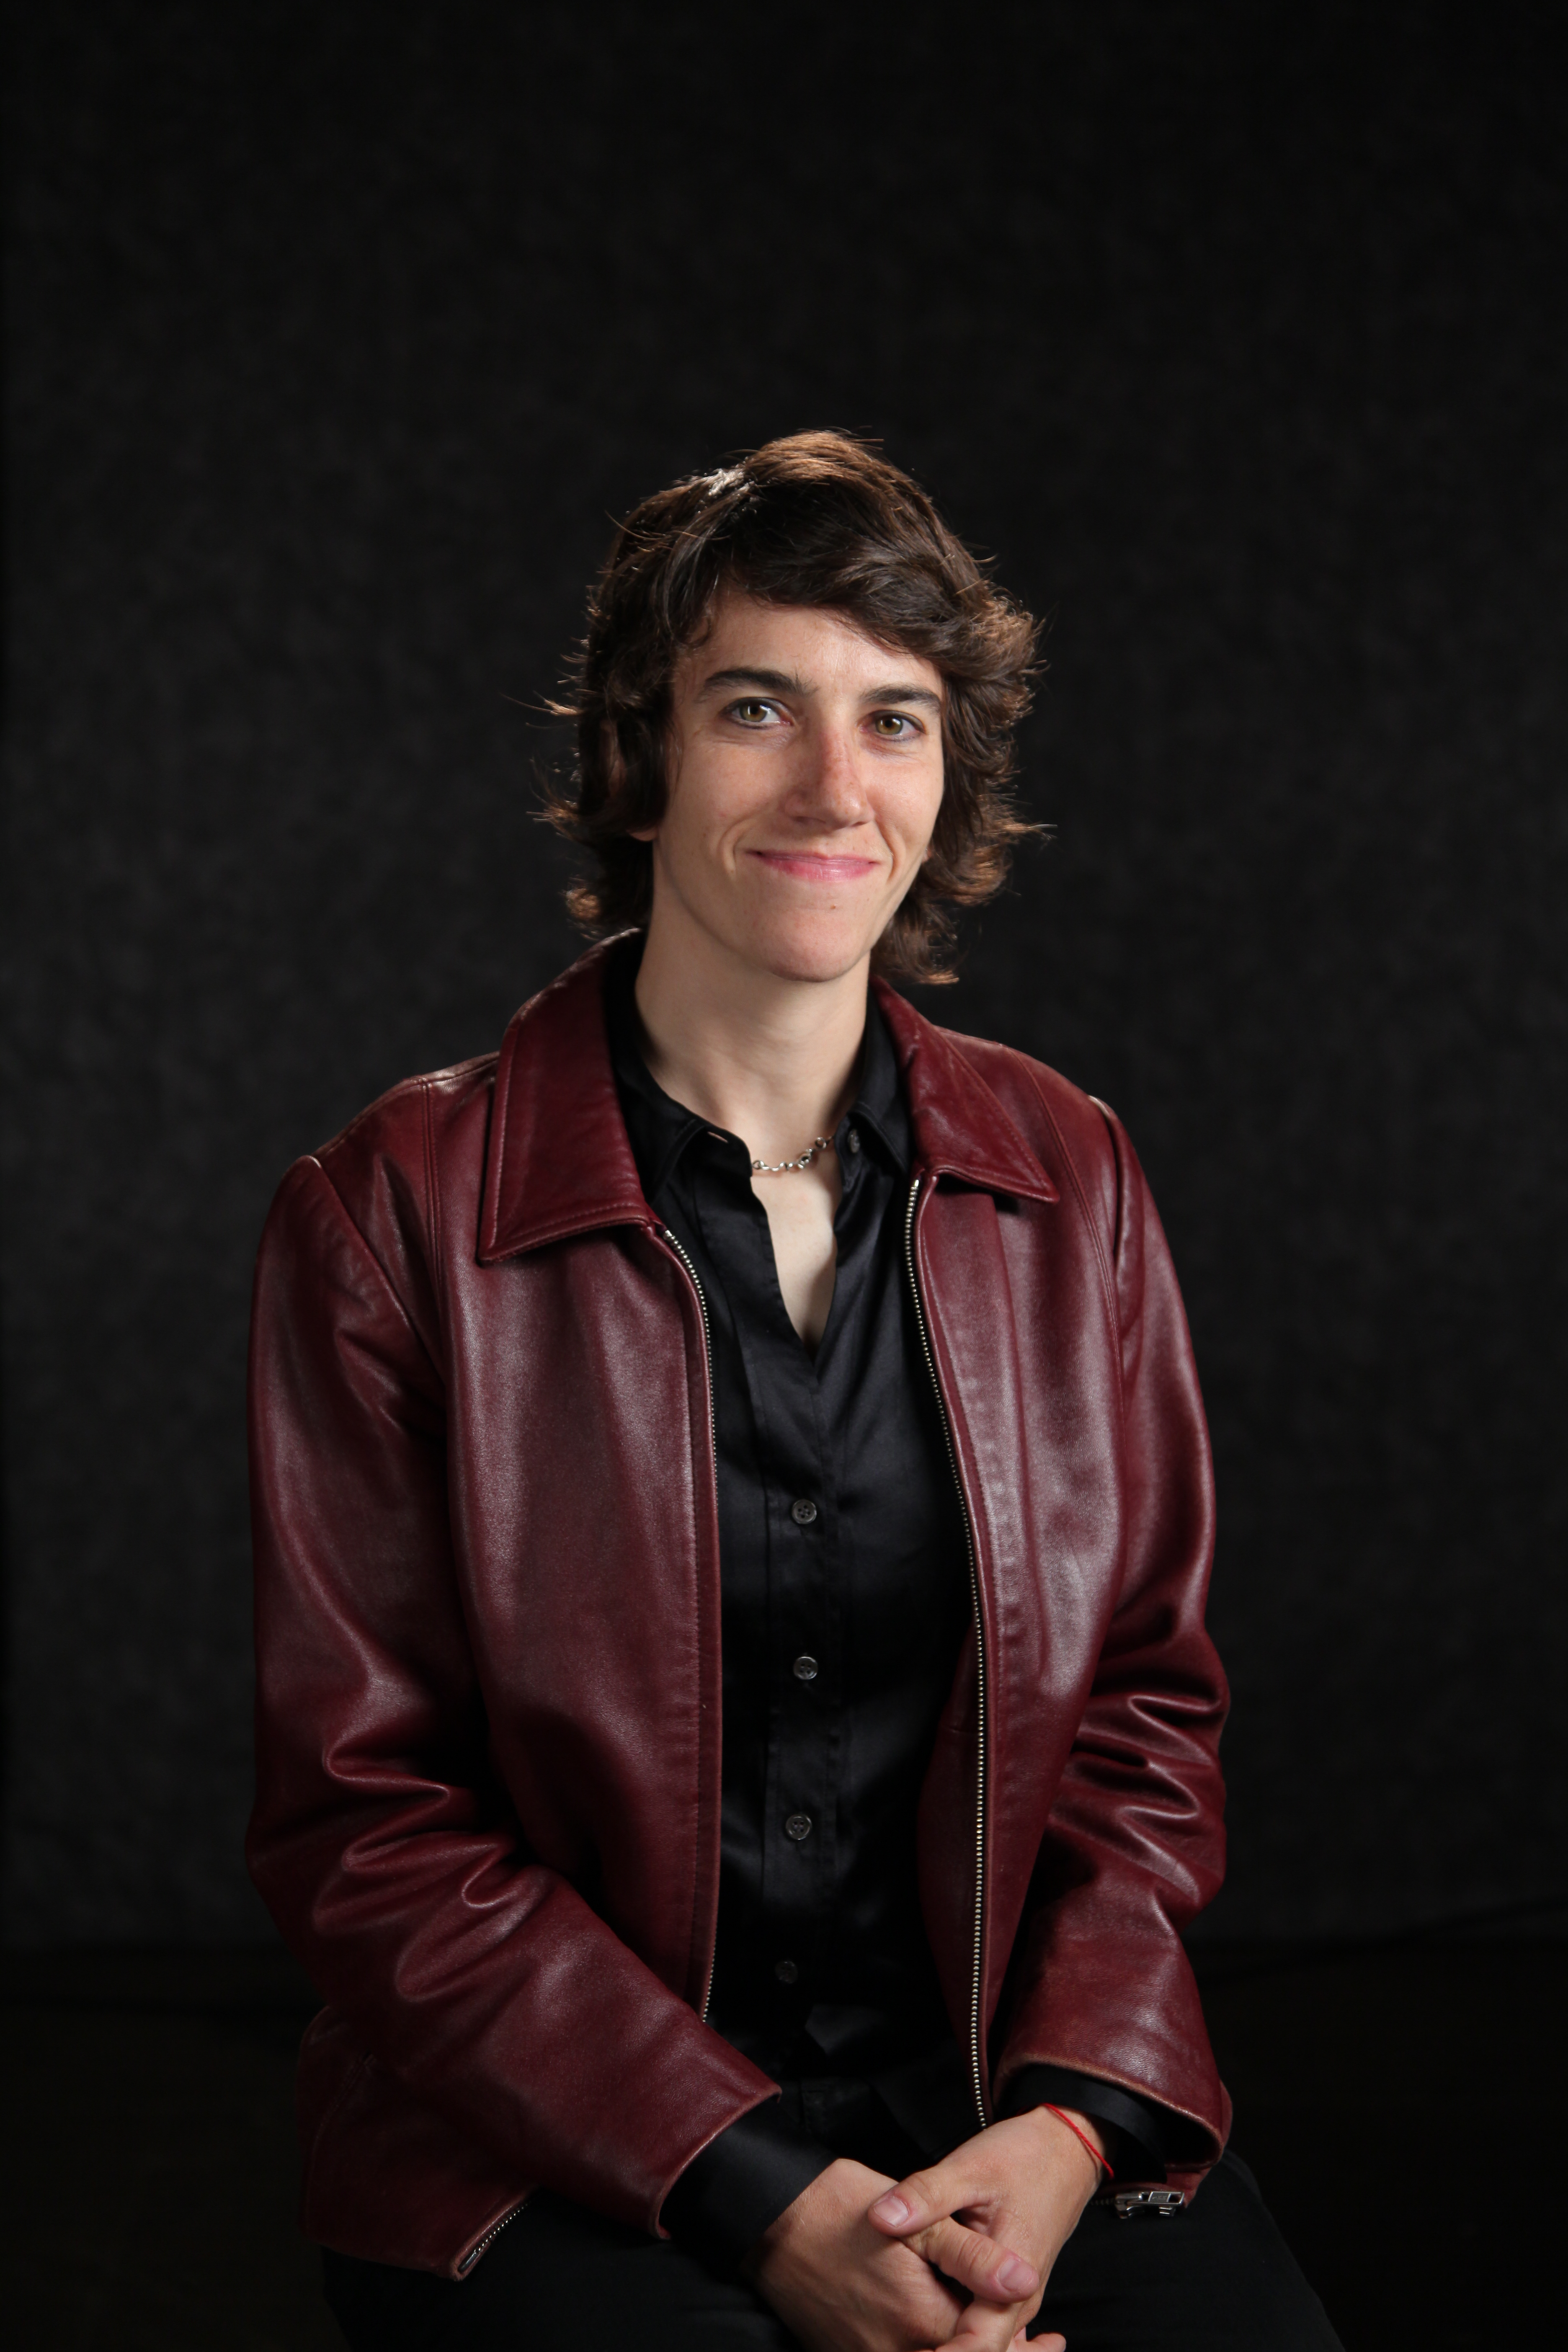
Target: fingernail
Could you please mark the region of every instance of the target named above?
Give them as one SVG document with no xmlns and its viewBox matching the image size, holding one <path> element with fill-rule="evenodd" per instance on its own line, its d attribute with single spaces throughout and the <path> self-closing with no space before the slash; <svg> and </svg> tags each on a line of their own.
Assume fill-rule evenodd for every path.
<svg viewBox="0 0 1568 2352">
<path fill-rule="evenodd" d="M 910 2219 L 911 2210 L 906 2201 L 895 2192 L 890 2191 L 883 2194 L 869 2209 L 871 2215 L 879 2221 L 889 2226 L 900 2226 Z"/>
<path fill-rule="evenodd" d="M 1037 2283 L 1036 2273 L 1030 2266 L 1017 2257 L 1010 2256 L 1000 2266 L 995 2274 L 996 2283 L 1004 2292 L 1011 2295 L 1020 2295 L 1032 2291 Z"/>
</svg>

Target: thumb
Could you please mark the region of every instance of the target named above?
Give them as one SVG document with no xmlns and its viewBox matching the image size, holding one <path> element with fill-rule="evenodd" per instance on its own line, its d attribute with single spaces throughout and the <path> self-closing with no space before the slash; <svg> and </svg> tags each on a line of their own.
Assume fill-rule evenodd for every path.
<svg viewBox="0 0 1568 2352">
<path fill-rule="evenodd" d="M 956 2220 L 943 2217 L 904 2241 L 942 2274 L 977 2298 L 997 2305 L 1010 2305 L 1038 2295 L 1044 2281 L 1035 2265 L 997 2240 L 967 2228 Z"/>
<path fill-rule="evenodd" d="M 868 2208 L 868 2218 L 874 2225 L 890 2236 L 904 2237 L 952 2214 L 964 2205 L 964 2197 L 946 2177 L 949 2168 L 946 2165 L 914 2173 L 882 2193 Z"/>
</svg>

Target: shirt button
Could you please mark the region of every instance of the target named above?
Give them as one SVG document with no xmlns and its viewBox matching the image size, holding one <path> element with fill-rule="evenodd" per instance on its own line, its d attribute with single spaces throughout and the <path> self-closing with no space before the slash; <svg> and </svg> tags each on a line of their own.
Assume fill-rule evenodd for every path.
<svg viewBox="0 0 1568 2352">
<path fill-rule="evenodd" d="M 786 1817 L 784 1826 L 787 1836 L 796 1843 L 802 1843 L 810 1835 L 813 1826 L 812 1816 L 804 1812 L 797 1812 Z"/>
<path fill-rule="evenodd" d="M 798 1965 L 792 1959 L 784 1958 L 775 1962 L 773 1972 L 777 1980 L 785 1985 L 793 1985 L 797 1982 L 799 1976 Z"/>
<path fill-rule="evenodd" d="M 848 1129 L 847 1139 L 847 1148 L 851 1154 L 858 1154 L 861 1149 L 861 1140 L 858 1129 L 852 1126 Z"/>
<path fill-rule="evenodd" d="M 792 1671 L 795 1678 L 805 1685 L 816 1680 L 819 1671 L 819 1665 L 816 1657 L 804 1654 L 794 1659 Z"/>
<path fill-rule="evenodd" d="M 817 1506 L 810 1498 L 799 1497 L 791 1504 L 791 1516 L 796 1524 L 803 1527 L 813 1523 L 817 1517 Z"/>
</svg>

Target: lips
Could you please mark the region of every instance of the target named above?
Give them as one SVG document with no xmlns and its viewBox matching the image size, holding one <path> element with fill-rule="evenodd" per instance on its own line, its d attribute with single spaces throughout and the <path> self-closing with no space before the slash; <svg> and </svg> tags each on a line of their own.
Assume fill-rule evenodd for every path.
<svg viewBox="0 0 1568 2352">
<path fill-rule="evenodd" d="M 776 851 L 754 851 L 750 854 L 773 871 L 811 883 L 843 885 L 855 883 L 876 870 L 876 860 L 862 857 Z"/>
</svg>

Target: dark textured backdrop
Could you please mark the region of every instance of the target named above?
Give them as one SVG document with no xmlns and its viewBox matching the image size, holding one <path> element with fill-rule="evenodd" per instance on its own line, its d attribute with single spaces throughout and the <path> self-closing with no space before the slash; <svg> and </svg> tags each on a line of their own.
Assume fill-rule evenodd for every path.
<svg viewBox="0 0 1568 2352">
<path fill-rule="evenodd" d="M 1052 624 L 1050 685 L 1027 742 L 1030 803 L 1059 834 L 986 922 L 944 1017 L 1020 1042 L 1118 1105 L 1146 1157 L 1184 1276 L 1216 1437 L 1222 1504 L 1215 1619 L 1234 1671 L 1232 1935 L 1375 1932 L 1545 1896 L 1563 1574 L 1564 1008 L 1555 938 L 1564 876 L 1564 96 L 1546 47 L 1555 11 L 1092 1 L 979 11 L 192 4 L 62 5 L 12 9 L 10 544 L 14 1069 L 7 1307 L 9 1666 L 5 1933 L 14 1940 L 246 1937 L 265 1927 L 238 1860 L 250 1766 L 241 1383 L 249 1259 L 285 1164 L 407 1071 L 480 1050 L 571 950 L 558 852 L 532 817 L 529 763 L 553 745 L 524 707 L 552 687 L 611 515 L 652 485 L 777 431 L 831 422 L 880 434 Z"/>
</svg>

